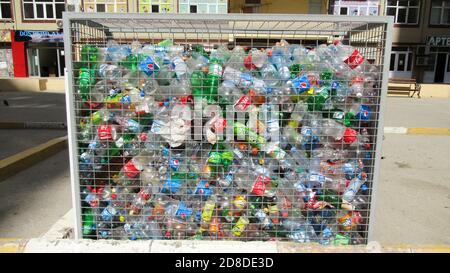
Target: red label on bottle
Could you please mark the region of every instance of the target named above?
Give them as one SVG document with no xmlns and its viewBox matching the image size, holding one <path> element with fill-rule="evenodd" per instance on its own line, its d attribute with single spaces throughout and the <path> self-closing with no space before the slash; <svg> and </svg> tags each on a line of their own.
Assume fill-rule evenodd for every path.
<svg viewBox="0 0 450 273">
<path fill-rule="evenodd" d="M 270 182 L 270 178 L 265 176 L 259 175 L 256 179 L 253 185 L 252 190 L 251 192 L 259 196 L 263 196 L 266 190 L 266 187 L 269 182 Z"/>
<path fill-rule="evenodd" d="M 97 131 L 99 139 L 102 140 L 111 140 L 113 139 L 112 134 L 112 126 L 110 125 L 102 125 L 98 127 L 98 131 Z"/>
<path fill-rule="evenodd" d="M 251 102 L 250 96 L 244 95 L 239 98 L 239 100 L 235 103 L 234 107 L 239 110 L 244 111 L 250 106 Z"/>
<path fill-rule="evenodd" d="M 123 170 L 126 176 L 133 178 L 137 176 L 140 172 L 135 166 L 132 161 L 133 160 L 130 160 L 124 165 Z"/>
<path fill-rule="evenodd" d="M 359 51 L 355 49 L 353 52 L 344 62 L 345 63 L 352 69 L 354 69 L 360 65 L 365 59 L 365 58 Z"/>
</svg>

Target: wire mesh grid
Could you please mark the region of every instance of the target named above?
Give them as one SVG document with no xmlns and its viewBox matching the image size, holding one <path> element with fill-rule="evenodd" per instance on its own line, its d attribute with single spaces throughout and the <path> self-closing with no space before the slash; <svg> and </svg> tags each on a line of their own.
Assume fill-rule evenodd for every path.
<svg viewBox="0 0 450 273">
<path fill-rule="evenodd" d="M 387 31 L 387 20 L 364 17 L 357 18 L 270 16 L 263 15 L 241 16 L 137 16 L 68 14 L 65 19 L 66 46 L 70 92 L 74 162 L 73 166 L 79 232 L 84 238 L 103 239 L 285 240 L 329 244 L 363 244 L 367 242 L 373 191 L 381 100 L 384 95 L 383 76 Z"/>
</svg>

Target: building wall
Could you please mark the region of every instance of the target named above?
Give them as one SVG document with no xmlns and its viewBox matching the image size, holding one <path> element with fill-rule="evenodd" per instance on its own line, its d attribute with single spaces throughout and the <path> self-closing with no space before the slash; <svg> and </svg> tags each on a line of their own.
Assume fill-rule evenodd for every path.
<svg viewBox="0 0 450 273">
<path fill-rule="evenodd" d="M 398 44 L 421 44 L 425 43 L 426 36 L 431 35 L 450 35 L 450 26 L 444 27 L 430 27 L 429 24 L 431 5 L 431 1 L 426 1 L 422 0 L 420 11 L 419 24 L 414 26 L 409 26 L 395 25 L 393 32 L 393 43 Z"/>
</svg>

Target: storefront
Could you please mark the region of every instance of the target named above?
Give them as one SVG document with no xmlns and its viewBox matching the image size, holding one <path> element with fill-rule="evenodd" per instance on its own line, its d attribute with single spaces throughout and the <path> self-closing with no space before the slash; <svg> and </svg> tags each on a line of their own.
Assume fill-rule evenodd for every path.
<svg viewBox="0 0 450 273">
<path fill-rule="evenodd" d="M 8 30 L 0 30 L 0 78 L 10 78 L 14 77 L 14 69 L 12 56 L 11 41 L 10 31 Z"/>
<path fill-rule="evenodd" d="M 52 31 L 22 31 L 18 30 L 14 32 L 14 38 L 15 42 L 25 42 L 25 47 L 24 54 L 27 61 L 26 64 L 26 74 L 30 77 L 63 77 L 65 64 L 64 53 L 63 35 L 62 32 Z"/>
<path fill-rule="evenodd" d="M 425 68 L 423 81 L 426 83 L 450 83 L 450 36 L 428 36 L 427 38 L 425 50 L 426 51 L 424 59 L 426 63 L 426 68 Z"/>
</svg>

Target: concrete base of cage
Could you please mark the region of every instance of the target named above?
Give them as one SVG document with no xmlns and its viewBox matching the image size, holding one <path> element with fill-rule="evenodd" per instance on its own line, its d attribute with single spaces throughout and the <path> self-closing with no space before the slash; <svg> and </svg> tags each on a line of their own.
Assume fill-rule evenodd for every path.
<svg viewBox="0 0 450 273">
<path fill-rule="evenodd" d="M 49 240 L 44 238 L 30 239 L 24 246 L 19 247 L 19 242 L 16 252 L 35 253 L 61 252 L 66 253 L 434 253 L 438 252 L 445 253 L 450 253 L 450 246 L 417 246 L 413 245 L 381 246 L 376 242 L 371 242 L 367 245 L 351 246 L 323 246 L 316 244 L 304 244 L 285 242 L 246 242 L 224 241 L 188 241 L 184 240 L 162 241 L 128 241 L 106 240 L 75 240 L 65 239 Z M 9 247 L 11 250 L 11 241 Z M 0 244 L 0 253 L 2 248 Z"/>
<path fill-rule="evenodd" d="M 343 246 L 324 246 L 314 243 L 304 244 L 293 242 L 259 241 L 249 242 L 229 241 L 165 240 L 139 240 L 135 241 L 103 240 L 92 240 L 88 239 L 74 240 L 73 226 L 74 212 L 71 210 L 59 220 L 41 237 L 28 240 L 18 239 L 0 239 L 0 252 L 50 253 L 54 252 L 69 253 L 382 253 L 384 252 L 405 253 L 441 252 L 450 253 L 450 246 L 428 246 L 406 245 L 380 245 L 377 241 L 372 241 L 365 245 Z"/>
</svg>

